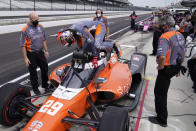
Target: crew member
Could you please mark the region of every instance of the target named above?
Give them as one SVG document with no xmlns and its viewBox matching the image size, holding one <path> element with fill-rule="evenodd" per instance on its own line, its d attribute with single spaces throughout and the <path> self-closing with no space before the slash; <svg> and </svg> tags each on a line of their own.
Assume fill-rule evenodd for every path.
<svg viewBox="0 0 196 131">
<path fill-rule="evenodd" d="M 157 56 L 157 61 L 158 67 L 157 65 L 158 74 L 156 79 L 154 91 L 155 99 L 155 110 L 157 114 L 157 116 L 153 116 L 149 117 L 149 121 L 155 124 L 159 124 L 160 126 L 165 127 L 167 126 L 167 119 L 168 115 L 167 108 L 167 95 L 170 83 L 170 79 L 174 76 L 179 76 L 180 70 L 184 73 L 182 69 L 181 63 L 182 63 L 184 59 L 185 47 L 185 40 L 182 34 L 178 32 L 173 28 L 175 24 L 175 23 L 174 19 L 170 16 L 163 16 L 165 17 L 161 18 L 160 27 L 163 28 L 163 29 L 165 33 L 160 37 L 158 45 Z"/>
<path fill-rule="evenodd" d="M 135 22 L 137 21 L 137 16 L 134 10 L 133 12 L 130 16 L 131 26 L 131 30 L 132 28 L 135 32 L 136 30 Z"/>
<path fill-rule="evenodd" d="M 39 66 L 41 70 L 42 86 L 46 91 L 48 88 L 48 65 L 47 60 L 49 55 L 47 47 L 46 40 L 45 32 L 43 26 L 39 24 L 39 16 L 34 12 L 33 12 L 29 14 L 29 23 L 22 29 L 21 36 L 19 44 L 21 46 L 23 55 L 25 63 L 28 68 L 30 75 L 30 79 L 32 87 L 33 90 L 36 95 L 40 95 L 41 94 L 38 88 L 39 86 L 37 73 L 36 68 L 37 70 L 37 66 Z"/>
<path fill-rule="evenodd" d="M 109 39 L 109 22 L 107 17 L 103 15 L 103 11 L 101 9 L 97 9 L 96 11 L 96 15 L 93 20 L 94 21 L 98 21 L 103 22 L 106 27 L 106 33 L 105 38 L 106 40 Z"/>
</svg>

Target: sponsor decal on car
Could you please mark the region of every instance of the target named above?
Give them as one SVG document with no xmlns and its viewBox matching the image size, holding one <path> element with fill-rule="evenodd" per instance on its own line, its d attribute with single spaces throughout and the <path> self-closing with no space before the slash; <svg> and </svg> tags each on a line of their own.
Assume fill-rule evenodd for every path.
<svg viewBox="0 0 196 131">
<path fill-rule="evenodd" d="M 59 85 L 57 89 L 53 92 L 52 96 L 53 96 L 60 99 L 70 100 L 78 94 L 83 90 L 83 88 L 79 88 L 75 89 L 71 88 L 65 88 L 64 86 L 60 85 Z"/>
<path fill-rule="evenodd" d="M 29 130 L 36 131 L 40 130 L 43 125 L 44 124 L 40 121 L 36 120 L 35 121 L 34 120 L 28 128 Z"/>
</svg>

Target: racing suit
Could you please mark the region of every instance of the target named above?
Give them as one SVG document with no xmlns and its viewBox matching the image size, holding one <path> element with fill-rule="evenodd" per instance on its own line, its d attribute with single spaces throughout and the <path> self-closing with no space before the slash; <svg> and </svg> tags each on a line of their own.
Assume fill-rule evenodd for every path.
<svg viewBox="0 0 196 131">
<path fill-rule="evenodd" d="M 92 62 L 95 69 L 98 65 L 97 58 L 98 60 L 99 51 L 102 50 L 110 50 L 115 47 L 115 44 L 112 43 L 108 41 L 103 41 L 105 36 L 106 31 L 106 27 L 105 27 L 104 23 L 97 21 L 85 21 L 81 22 L 74 24 L 69 28 L 73 31 L 74 31 L 77 37 L 76 36 L 78 42 L 83 40 L 80 39 L 84 38 L 84 41 L 83 48 L 85 51 L 92 52 L 93 58 Z M 96 29 L 95 36 L 92 35 L 89 30 L 90 28 L 94 28 L 95 25 Z"/>
<path fill-rule="evenodd" d="M 98 56 L 99 50 L 106 49 L 112 49 L 113 47 L 113 43 L 107 41 L 103 41 L 106 32 L 106 28 L 104 24 L 104 23 L 97 21 L 85 21 L 81 22 L 74 24 L 69 28 L 74 31 L 75 31 L 78 36 L 79 36 L 78 39 L 80 38 L 84 38 L 85 41 L 84 42 L 83 49 L 88 51 L 92 52 L 93 56 Z M 96 28 L 95 38 L 90 32 L 89 29 L 93 27 L 94 25 Z"/>
</svg>

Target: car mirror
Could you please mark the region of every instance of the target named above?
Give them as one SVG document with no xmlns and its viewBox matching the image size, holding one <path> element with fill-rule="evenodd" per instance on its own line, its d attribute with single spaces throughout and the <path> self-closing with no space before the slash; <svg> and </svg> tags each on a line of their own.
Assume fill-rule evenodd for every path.
<svg viewBox="0 0 196 131">
<path fill-rule="evenodd" d="M 97 84 L 105 83 L 107 80 L 106 78 L 102 77 L 97 77 L 94 82 Z"/>
<path fill-rule="evenodd" d="M 65 71 L 61 69 L 57 69 L 56 71 L 56 75 L 60 76 L 59 77 L 63 76 L 64 72 Z"/>
</svg>

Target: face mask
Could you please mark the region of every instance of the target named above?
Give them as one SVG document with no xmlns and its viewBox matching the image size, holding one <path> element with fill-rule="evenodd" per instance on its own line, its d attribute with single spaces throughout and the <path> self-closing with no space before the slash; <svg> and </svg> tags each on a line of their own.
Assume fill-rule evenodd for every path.
<svg viewBox="0 0 196 131">
<path fill-rule="evenodd" d="M 36 27 L 38 25 L 39 21 L 37 19 L 36 21 L 32 21 L 33 26 Z"/>
<path fill-rule="evenodd" d="M 101 17 L 101 14 L 97 14 L 97 17 Z"/>
</svg>

